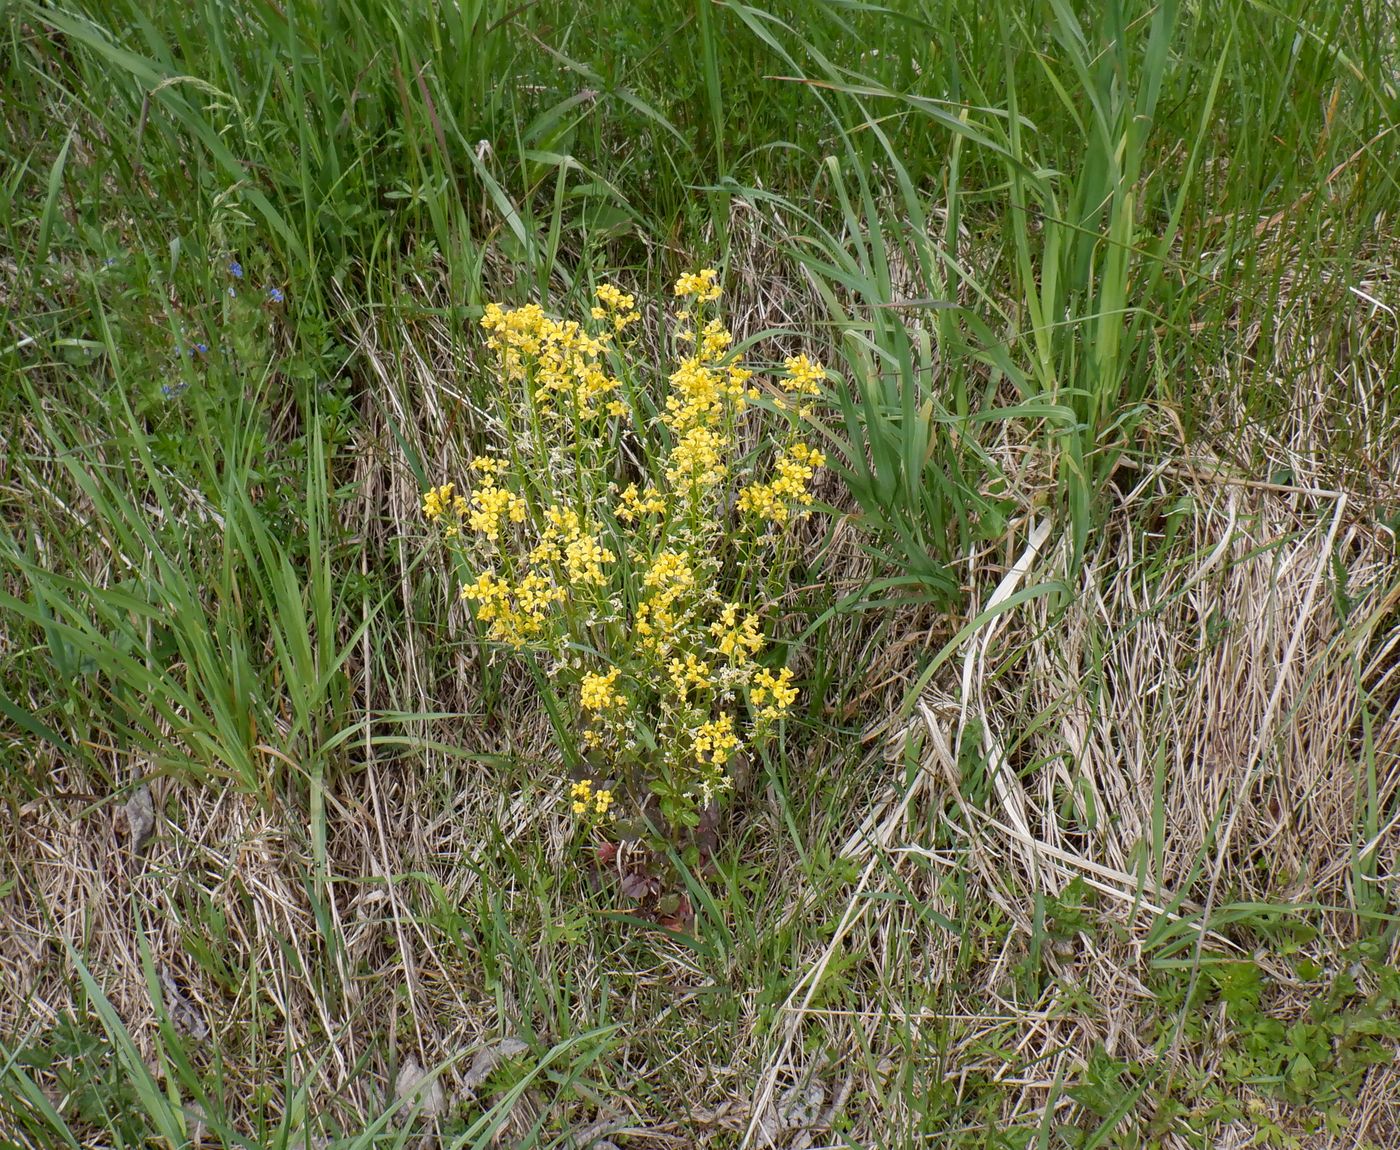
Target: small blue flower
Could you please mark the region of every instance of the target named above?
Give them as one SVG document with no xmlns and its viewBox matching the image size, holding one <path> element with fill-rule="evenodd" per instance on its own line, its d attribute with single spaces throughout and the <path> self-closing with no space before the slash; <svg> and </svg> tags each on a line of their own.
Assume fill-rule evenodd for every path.
<svg viewBox="0 0 1400 1150">
<path fill-rule="evenodd" d="M 238 260 L 234 260 L 229 263 L 228 271 L 234 277 L 239 279 L 243 278 L 244 272 L 241 264 Z"/>
<path fill-rule="evenodd" d="M 279 304 L 284 302 L 284 294 L 280 288 L 273 286 L 268 289 L 268 297 L 270 302 Z"/>
<path fill-rule="evenodd" d="M 162 385 L 162 394 L 168 399 L 172 399 L 178 397 L 187 389 L 188 384 L 183 381 L 176 384 L 167 383 Z"/>
<path fill-rule="evenodd" d="M 118 260 L 114 257 L 106 257 L 103 262 L 103 267 L 110 268 L 116 266 Z"/>
</svg>

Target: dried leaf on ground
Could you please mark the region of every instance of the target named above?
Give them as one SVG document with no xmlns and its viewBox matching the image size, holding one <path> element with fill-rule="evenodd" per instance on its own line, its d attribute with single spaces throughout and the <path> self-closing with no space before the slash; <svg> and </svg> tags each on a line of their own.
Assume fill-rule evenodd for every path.
<svg viewBox="0 0 1400 1150">
<path fill-rule="evenodd" d="M 125 844 L 133 853 L 141 851 L 153 834 L 155 826 L 155 809 L 149 785 L 143 784 L 134 789 L 120 809 L 116 821 L 118 834 L 122 836 Z"/>
<path fill-rule="evenodd" d="M 396 1097 L 403 1101 L 408 1109 L 416 1111 L 426 1117 L 439 1117 L 446 1113 L 447 1107 L 445 1092 L 439 1077 L 430 1075 L 411 1054 L 405 1061 L 399 1071 L 395 1086 Z"/>
<path fill-rule="evenodd" d="M 202 1011 L 198 1005 L 184 989 L 172 970 L 168 966 L 162 965 L 157 969 L 165 1007 L 171 1022 L 177 1032 L 200 1041 L 206 1040 L 210 1034 L 210 1029 Z"/>
<path fill-rule="evenodd" d="M 757 1125 L 758 1145 L 784 1147 L 788 1150 L 807 1150 L 814 1142 L 812 1132 L 829 1126 L 830 1114 L 822 1115 L 827 1096 L 826 1086 L 814 1079 L 806 1083 L 792 1086 L 783 1093 L 776 1105 L 763 1114 Z"/>
<path fill-rule="evenodd" d="M 475 1091 L 487 1080 L 499 1062 L 522 1055 L 530 1050 L 528 1044 L 517 1037 L 509 1037 L 493 1045 L 480 1049 L 474 1057 L 471 1067 L 463 1078 L 463 1086 L 466 1090 Z"/>
</svg>

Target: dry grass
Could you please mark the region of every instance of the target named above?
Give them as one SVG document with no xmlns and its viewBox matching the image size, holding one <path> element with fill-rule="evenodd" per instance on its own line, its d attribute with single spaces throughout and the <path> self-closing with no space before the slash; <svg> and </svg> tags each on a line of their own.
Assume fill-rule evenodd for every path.
<svg viewBox="0 0 1400 1150">
<path fill-rule="evenodd" d="M 920 746 L 922 771 L 908 787 L 892 785 L 856 853 L 873 854 L 832 945 L 802 973 L 806 994 L 790 1000 L 784 1053 L 801 1034 L 809 1045 L 870 1050 L 873 1035 L 904 1019 L 911 1034 L 923 1023 L 945 1036 L 928 1064 L 962 1088 L 980 1075 L 1004 1087 L 1000 1121 L 1040 1123 L 1046 1105 L 1071 1106 L 1061 1087 L 1076 1080 L 1095 1049 L 1146 1067 L 1193 1067 L 1202 1051 L 1163 1046 L 1160 1007 L 1150 985 L 1154 959 L 1188 940 L 1196 974 L 1202 951 L 1254 959 L 1294 993 L 1274 1002 L 1279 1017 L 1301 1017 L 1309 992 L 1225 907 L 1315 908 L 1323 928 L 1308 950 L 1324 964 L 1373 927 L 1362 910 L 1395 889 L 1400 743 L 1395 538 L 1375 516 L 1398 496 L 1391 330 L 1357 337 L 1372 355 L 1337 369 L 1325 355 L 1291 378 L 1290 420 L 1248 430 L 1254 448 L 1297 482 L 1260 481 L 1183 444 L 1153 467 L 1127 462 L 1117 506 L 1103 525 L 1074 585 L 988 621 L 961 647 L 960 666 L 927 692 L 903 738 Z M 1009 540 L 1002 564 L 973 563 L 965 582 L 999 592 L 968 609 L 973 617 L 1025 583 L 1060 578 L 1069 546 L 1029 518 Z M 1036 933 L 1036 901 L 1061 895 L 1074 879 L 1092 892 L 1094 928 L 1057 941 L 1046 951 L 1054 982 L 1034 1001 L 1019 996 L 1013 972 Z M 936 1010 L 916 1005 L 957 970 L 963 943 L 925 920 L 929 908 L 953 918 L 958 888 L 967 905 L 996 907 L 1014 926 L 1001 949 L 982 952 Z M 1307 1145 L 1391 1144 L 1400 1129 L 1400 1068 L 1371 1070 L 1337 1137 L 1313 1136 Z M 868 955 L 867 999 L 860 1010 L 829 1011 L 809 1006 L 826 964 L 842 951 Z M 1349 464 L 1331 452 L 1335 423 L 1348 411 L 1362 415 Z M 982 802 L 966 799 L 968 756 L 979 759 L 988 779 Z M 1318 317 L 1302 299 L 1291 315 L 1297 340 Z M 1244 1145 L 1258 1130 L 1238 1122 L 1215 1145 Z M 772 1065 L 762 1085 L 767 1090 L 793 1067 Z M 1284 1128 L 1292 1122 L 1286 1108 L 1260 1103 Z M 1228 1037 L 1223 1005 L 1213 1023 L 1220 1042 Z M 1298 347 L 1285 338 L 1276 353 L 1291 363 Z M 1375 835 L 1361 833 L 1368 812 L 1382 824 Z M 1220 439 L 1239 441 L 1227 422 Z"/>
<path fill-rule="evenodd" d="M 804 1073 L 798 1048 L 866 1050 L 888 1070 L 892 1030 L 926 1060 L 922 1071 L 1001 1086 L 1003 1124 L 1032 1120 L 1076 1078 L 1094 1050 L 1148 1066 L 1163 1064 L 1161 1011 L 1148 984 L 1166 920 L 1180 921 L 1189 940 L 1222 904 L 1322 905 L 1325 928 L 1312 947 L 1323 961 L 1356 939 L 1355 859 L 1372 848 L 1377 884 L 1394 883 L 1397 840 L 1392 827 L 1357 851 L 1361 773 L 1355 748 L 1361 708 L 1389 696 L 1390 707 L 1372 713 L 1378 807 L 1391 811 L 1400 781 L 1400 723 L 1393 692 L 1393 565 L 1388 545 L 1336 514 L 1337 502 L 1217 485 L 1205 491 L 1155 473 L 1129 494 L 1107 525 L 1067 607 L 1042 597 L 969 641 L 962 676 L 927 694 L 904 738 L 917 743 L 922 770 L 907 787 L 892 781 L 864 835 L 844 848 L 866 867 L 831 943 L 807 966 L 789 1002 L 778 1059 L 768 1065 L 761 1094 Z M 1053 981 L 1035 1001 L 1020 997 L 1013 970 L 1033 935 L 1036 898 L 1059 896 L 1076 877 L 1094 893 L 1093 925 L 1047 950 Z M 1388 1144 L 1400 1124 L 1400 1069 L 1390 1065 L 1369 1074 L 1343 1139 L 1318 1145 Z M 954 983 L 965 941 L 929 921 L 930 910 L 956 921 L 959 881 L 966 905 L 996 906 L 1017 928 Z M 828 964 L 843 953 L 861 955 L 863 1001 L 858 1009 L 826 1010 L 811 1004 Z M 1194 496 L 1188 529 L 1165 554 L 1145 540 L 1140 504 L 1151 497 L 1168 504 L 1188 490 Z M 1344 627 L 1319 583 L 1328 576 L 1339 529 L 1347 545 L 1352 586 L 1370 586 Z M 983 805 L 963 800 L 969 747 L 994 779 Z M 1250 956 L 1239 930 L 1209 925 L 1204 941 L 1209 951 Z M 1276 962 L 1275 976 L 1301 992 L 1278 1012 L 1296 1018 L 1308 1003 L 1289 967 Z M 1027 577 L 1056 571 L 1064 557 L 1050 544 L 1028 566 Z M 919 1051 L 921 1025 L 944 1036 L 942 1046 Z M 1208 620 L 1215 614 L 1232 623 L 1212 640 Z"/>
</svg>

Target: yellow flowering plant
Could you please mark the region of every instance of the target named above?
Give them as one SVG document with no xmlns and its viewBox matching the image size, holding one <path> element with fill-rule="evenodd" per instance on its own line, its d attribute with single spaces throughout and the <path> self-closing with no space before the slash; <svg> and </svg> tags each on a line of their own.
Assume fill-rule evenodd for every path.
<svg viewBox="0 0 1400 1150">
<path fill-rule="evenodd" d="M 560 734 L 575 777 L 567 796 L 571 813 L 591 823 L 634 814 L 660 834 L 694 826 L 731 788 L 730 766 L 791 711 L 799 692 L 771 632 L 791 561 L 789 528 L 813 505 L 812 483 L 825 458 L 800 436 L 825 372 L 806 356 L 791 357 L 766 385 L 737 355 L 719 309 L 721 294 L 716 270 L 705 269 L 677 280 L 670 341 L 673 357 L 663 394 L 648 382 L 664 374 L 640 360 L 629 334 L 641 317 L 633 296 L 608 283 L 598 287 L 586 320 L 556 319 L 534 304 L 509 309 L 491 304 L 481 320 L 501 392 L 501 448 L 473 459 L 464 488 L 449 481 L 424 493 L 423 510 L 468 574 L 460 590 L 490 646 L 530 659 L 571 720 Z"/>
</svg>

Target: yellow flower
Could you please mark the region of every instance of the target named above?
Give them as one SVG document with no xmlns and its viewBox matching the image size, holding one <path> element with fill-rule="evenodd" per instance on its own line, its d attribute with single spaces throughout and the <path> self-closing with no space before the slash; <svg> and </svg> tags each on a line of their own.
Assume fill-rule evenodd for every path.
<svg viewBox="0 0 1400 1150">
<path fill-rule="evenodd" d="M 655 371 L 649 362 L 635 362 L 625 334 L 641 319 L 637 299 L 612 283 L 600 283 L 575 320 L 548 315 L 539 305 L 487 305 L 480 322 L 501 396 L 505 450 L 473 459 L 466 492 L 444 483 L 423 495 L 423 511 L 474 572 L 460 591 L 488 644 L 538 652 L 577 696 L 572 722 L 597 775 L 627 777 L 629 787 L 663 784 L 695 809 L 722 798 L 735 755 L 790 711 L 798 697 L 792 671 L 758 666 L 767 642 L 754 592 L 723 589 L 772 537 L 764 533 L 805 513 L 825 457 L 793 432 L 768 433 L 747 406 L 760 399 L 759 382 L 743 363 L 722 313 L 720 272 L 703 267 L 676 280 L 671 346 L 681 349 L 662 374 L 665 394 L 652 405 L 640 383 Z M 786 406 L 786 425 L 797 429 L 826 388 L 824 366 L 805 356 L 792 356 L 763 388 L 762 407 Z M 587 824 L 614 816 L 624 791 L 606 789 L 606 778 L 595 777 L 570 783 L 566 801 Z M 641 769 L 631 744 L 647 732 L 654 734 L 653 776 Z M 659 455 L 639 449 L 656 437 L 666 445 Z M 607 482 L 624 470 L 634 481 Z M 575 652 L 596 652 L 581 663 Z"/>
<path fill-rule="evenodd" d="M 684 661 L 674 656 L 666 667 L 673 691 L 683 702 L 686 698 L 691 687 L 703 692 L 712 686 L 709 665 L 692 653 L 687 653 Z"/>
<path fill-rule="evenodd" d="M 788 373 L 787 379 L 783 381 L 784 386 L 790 393 L 813 395 L 820 394 L 820 384 L 825 378 L 825 369 L 820 363 L 809 359 L 805 354 L 785 359 L 784 365 Z"/>
<path fill-rule="evenodd" d="M 732 335 L 722 324 L 718 318 L 709 320 L 702 333 L 700 354 L 703 359 L 711 361 L 719 359 L 732 343 Z"/>
<path fill-rule="evenodd" d="M 606 674 L 585 673 L 580 688 L 580 703 L 583 709 L 591 711 L 603 711 L 624 705 L 626 701 L 625 697 L 614 689 L 614 685 L 620 674 L 620 668 L 614 668 Z"/>
<path fill-rule="evenodd" d="M 624 293 L 614 285 L 604 283 L 594 291 L 599 304 L 592 309 L 592 317 L 596 320 L 610 319 L 614 332 L 620 332 L 641 318 L 640 313 L 636 310 L 634 296 Z"/>
<path fill-rule="evenodd" d="M 504 380 L 528 384 L 531 397 L 544 414 L 556 420 L 574 416 L 587 420 L 597 416 L 596 402 L 619 386 L 603 369 L 601 359 L 607 348 L 606 339 L 591 335 L 576 321 L 560 321 L 547 316 L 537 304 L 504 311 L 498 304 L 489 304 L 480 323 L 490 334 L 486 345 L 494 351 Z M 621 317 L 630 323 L 634 313 Z"/>
<path fill-rule="evenodd" d="M 718 372 L 705 364 L 700 357 L 692 357 L 683 361 L 680 366 L 669 378 L 672 389 L 666 400 L 666 414 L 663 418 L 668 426 L 677 433 L 712 422 L 722 415 L 727 391 L 722 385 Z"/>
<path fill-rule="evenodd" d="M 494 486 L 494 478 L 483 478 L 482 485 L 473 493 L 468 523 L 471 528 L 492 542 L 499 540 L 501 527 L 506 520 L 515 523 L 525 522 L 527 506 L 521 497 L 505 489 Z"/>
<path fill-rule="evenodd" d="M 697 583 L 695 571 L 687 555 L 682 552 L 667 550 L 657 555 L 642 577 L 643 587 L 647 595 L 634 611 L 634 629 L 640 637 L 643 649 L 658 655 L 669 652 L 689 614 L 684 601 L 695 591 Z"/>
<path fill-rule="evenodd" d="M 448 483 L 441 486 L 430 489 L 424 494 L 422 508 L 423 513 L 429 520 L 436 521 L 453 506 L 453 493 L 456 486 L 452 483 Z"/>
<path fill-rule="evenodd" d="M 732 717 L 728 714 L 721 714 L 718 718 L 708 721 L 702 725 L 696 733 L 694 741 L 694 750 L 696 761 L 702 763 L 708 762 L 718 766 L 726 764 L 741 744 L 740 739 L 734 734 Z"/>
<path fill-rule="evenodd" d="M 509 584 L 499 578 L 489 570 L 479 574 L 474 582 L 463 586 L 461 590 L 461 598 L 479 603 L 477 614 L 484 621 L 490 621 L 499 611 L 500 605 L 509 598 Z"/>
<path fill-rule="evenodd" d="M 655 487 L 649 486 L 639 493 L 636 483 L 632 483 L 621 492 L 616 510 L 616 518 L 630 524 L 643 515 L 664 513 L 666 505 L 659 492 Z"/>
<path fill-rule="evenodd" d="M 566 540 L 576 539 L 581 532 L 581 522 L 577 512 L 570 508 L 560 506 L 556 504 L 546 508 L 545 516 L 553 532 Z"/>
<path fill-rule="evenodd" d="M 562 562 L 563 552 L 559 542 L 552 535 L 544 537 L 528 554 L 528 562 L 533 566 L 537 567 Z"/>
<path fill-rule="evenodd" d="M 489 570 L 478 575 L 475 581 L 462 587 L 461 597 L 476 604 L 476 619 L 488 624 L 487 638 L 507 644 L 518 650 L 539 637 L 546 628 L 549 607 L 564 600 L 565 590 L 554 586 L 537 574 L 527 575 L 515 589 Z"/>
<path fill-rule="evenodd" d="M 602 564 L 614 562 L 614 553 L 603 547 L 593 537 L 581 536 L 568 542 L 564 550 L 565 568 L 569 579 L 576 583 L 596 586 L 604 584 L 606 580 Z"/>
<path fill-rule="evenodd" d="M 730 443 L 727 438 L 706 427 L 692 427 L 672 449 L 667 468 L 667 479 L 673 488 L 683 491 L 713 486 L 721 482 L 727 473 L 727 465 L 721 460 Z"/>
<path fill-rule="evenodd" d="M 788 515 L 787 507 L 775 493 L 771 485 L 755 483 L 744 488 L 739 497 L 738 506 L 740 511 L 752 514 L 761 519 L 768 519 L 780 524 L 786 522 Z"/>
<path fill-rule="evenodd" d="M 710 632 L 719 641 L 716 648 L 719 654 L 732 660 L 758 654 L 765 644 L 760 629 L 758 616 L 750 612 L 740 621 L 738 617 L 739 604 L 729 603 L 722 609 L 721 619 L 710 626 Z"/>
<path fill-rule="evenodd" d="M 694 296 L 701 301 L 712 301 L 718 299 L 722 293 L 717 281 L 717 269 L 707 268 L 695 273 L 684 274 L 677 279 L 674 288 L 674 294 L 679 297 L 686 296 Z"/>
<path fill-rule="evenodd" d="M 604 283 L 595 290 L 595 297 L 610 311 L 622 311 L 631 310 L 635 305 L 634 297 L 629 294 L 625 294 L 615 285 Z"/>
<path fill-rule="evenodd" d="M 530 572 L 519 583 L 515 589 L 516 600 L 521 610 L 532 617 L 538 616 L 542 623 L 545 610 L 555 604 L 562 603 L 568 595 L 563 587 L 554 586 L 548 579 L 536 572 Z"/>
<path fill-rule="evenodd" d="M 754 685 L 750 693 L 751 701 L 762 708 L 758 714 L 761 721 L 773 721 L 781 717 L 796 699 L 799 691 L 791 685 L 793 674 L 789 668 L 782 668 L 776 676 L 766 669 L 759 670 L 754 677 Z"/>
<path fill-rule="evenodd" d="M 680 552 L 667 550 L 658 554 L 643 577 L 644 586 L 651 589 L 661 588 L 687 590 L 693 587 L 695 582 L 694 571 L 686 555 Z"/>
<path fill-rule="evenodd" d="M 606 815 L 615 802 L 612 791 L 608 789 L 593 790 L 593 782 L 590 778 L 573 783 L 570 788 L 571 808 L 574 813 L 580 815 L 590 814 L 600 817 Z"/>
<path fill-rule="evenodd" d="M 469 463 L 470 470 L 486 476 L 500 476 L 507 468 L 507 461 L 489 456 L 478 456 Z"/>
<path fill-rule="evenodd" d="M 822 453 L 803 443 L 796 443 L 786 451 L 779 454 L 775 464 L 776 475 L 769 484 L 751 484 L 740 493 L 738 504 L 740 510 L 782 524 L 788 520 L 790 504 L 796 504 L 804 508 L 812 505 L 813 497 L 808 486 L 816 471 L 825 465 L 825 458 Z"/>
</svg>

